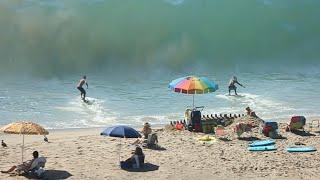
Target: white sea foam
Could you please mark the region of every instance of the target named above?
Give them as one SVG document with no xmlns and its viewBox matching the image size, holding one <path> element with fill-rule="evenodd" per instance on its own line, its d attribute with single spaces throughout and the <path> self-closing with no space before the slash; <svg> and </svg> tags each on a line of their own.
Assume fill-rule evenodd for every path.
<svg viewBox="0 0 320 180">
<path fill-rule="evenodd" d="M 291 113 L 288 113 L 295 110 L 295 109 L 288 104 L 284 102 L 279 101 L 269 97 L 264 97 L 260 95 L 253 94 L 247 93 L 242 93 L 238 95 L 240 96 L 230 96 L 226 94 L 223 94 L 217 95 L 217 98 L 225 100 L 230 102 L 230 106 L 224 107 L 218 107 L 215 112 L 222 113 L 242 113 L 246 110 L 243 110 L 248 106 L 254 110 L 254 111 L 258 112 L 261 117 L 268 118 L 274 118 L 276 113 L 279 117 L 281 117 Z"/>
</svg>

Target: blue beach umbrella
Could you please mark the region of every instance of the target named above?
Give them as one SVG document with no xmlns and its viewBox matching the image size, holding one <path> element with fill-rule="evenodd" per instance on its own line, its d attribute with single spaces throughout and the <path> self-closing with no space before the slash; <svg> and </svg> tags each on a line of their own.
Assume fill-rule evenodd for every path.
<svg viewBox="0 0 320 180">
<path fill-rule="evenodd" d="M 100 134 L 100 135 L 114 137 L 120 138 L 120 142 L 119 157 L 119 163 L 121 166 L 120 162 L 121 146 L 121 139 L 124 138 L 140 138 L 141 136 L 138 131 L 128 126 L 120 125 L 116 126 L 113 126 L 106 129 L 101 133 Z"/>
<path fill-rule="evenodd" d="M 120 126 L 116 126 L 110 127 L 104 130 L 101 134 L 102 135 L 113 137 L 126 138 L 139 138 L 142 136 L 136 130 L 128 126 L 118 125 Z"/>
</svg>

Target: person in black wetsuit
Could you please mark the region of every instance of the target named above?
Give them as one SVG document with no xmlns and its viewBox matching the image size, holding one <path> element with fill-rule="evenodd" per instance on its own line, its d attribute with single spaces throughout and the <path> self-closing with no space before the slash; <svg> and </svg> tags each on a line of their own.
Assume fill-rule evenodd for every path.
<svg viewBox="0 0 320 180">
<path fill-rule="evenodd" d="M 230 79 L 228 89 L 229 87 L 229 95 L 232 95 L 230 94 L 232 89 L 233 90 L 235 91 L 235 95 L 238 95 L 236 89 L 238 88 L 234 85 L 237 84 L 243 87 L 245 87 L 243 85 L 239 83 L 236 76 L 234 76 Z"/>
<path fill-rule="evenodd" d="M 83 76 L 83 77 L 79 82 L 77 86 L 77 88 L 81 93 L 81 97 L 83 101 L 87 101 L 85 99 L 86 96 L 86 92 L 84 88 L 83 87 L 84 83 L 87 87 L 88 90 L 88 84 L 86 78 L 86 76 Z"/>
</svg>

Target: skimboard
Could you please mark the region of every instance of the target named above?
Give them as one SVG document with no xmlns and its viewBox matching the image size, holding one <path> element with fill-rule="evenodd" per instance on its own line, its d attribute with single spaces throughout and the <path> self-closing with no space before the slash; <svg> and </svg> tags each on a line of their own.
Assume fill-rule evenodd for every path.
<svg viewBox="0 0 320 180">
<path fill-rule="evenodd" d="M 238 94 L 238 95 L 231 94 L 231 95 L 228 94 L 225 96 L 229 97 L 240 98 L 245 97 L 245 95 Z"/>
<path fill-rule="evenodd" d="M 275 144 L 275 140 L 271 139 L 266 139 L 268 140 L 260 140 L 254 141 L 250 144 L 249 145 L 250 147 L 263 146 L 267 146 Z"/>
<path fill-rule="evenodd" d="M 286 151 L 289 152 L 311 152 L 316 151 L 318 150 L 314 147 L 308 146 L 300 146 L 295 147 L 290 147 L 286 148 Z"/>
<path fill-rule="evenodd" d="M 251 151 L 271 151 L 276 150 L 278 149 L 274 146 L 276 145 L 271 145 L 267 146 L 262 146 L 248 147 L 248 150 Z"/>
<path fill-rule="evenodd" d="M 85 102 L 84 103 L 88 105 L 92 105 L 94 102 L 94 100 L 90 100 L 86 99 L 81 101 Z"/>
</svg>

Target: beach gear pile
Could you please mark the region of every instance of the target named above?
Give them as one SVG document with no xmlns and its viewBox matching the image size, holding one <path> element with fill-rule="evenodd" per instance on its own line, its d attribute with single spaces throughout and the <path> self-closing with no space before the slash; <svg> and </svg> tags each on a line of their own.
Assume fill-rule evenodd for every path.
<svg viewBox="0 0 320 180">
<path fill-rule="evenodd" d="M 293 116 L 290 121 L 290 123 L 286 129 L 286 131 L 291 131 L 300 130 L 304 131 L 304 127 L 306 123 L 306 118 L 303 116 Z"/>
<path fill-rule="evenodd" d="M 275 138 L 279 136 L 278 131 L 278 123 L 274 121 L 265 121 L 262 126 L 262 133 L 267 137 Z"/>
<path fill-rule="evenodd" d="M 199 109 L 195 108 L 193 109 L 186 109 L 184 122 L 186 123 L 186 129 L 193 132 L 202 132 L 207 134 L 210 133 L 214 133 L 218 126 L 222 126 L 224 127 L 228 126 L 232 124 L 234 119 L 238 116 L 231 117 L 231 114 L 229 118 L 226 114 L 224 117 L 221 113 L 219 118 L 216 114 L 214 117 L 211 113 L 211 116 L 207 115 L 202 117 L 201 112 Z M 176 129 L 178 129 L 177 125 L 176 124 Z M 241 116 L 239 113 L 239 118 Z"/>
<path fill-rule="evenodd" d="M 248 132 L 251 131 L 252 127 L 252 125 L 248 123 L 244 123 L 240 122 L 241 123 L 237 123 L 234 129 L 234 131 L 237 135 L 239 138 L 244 132 Z"/>
</svg>

